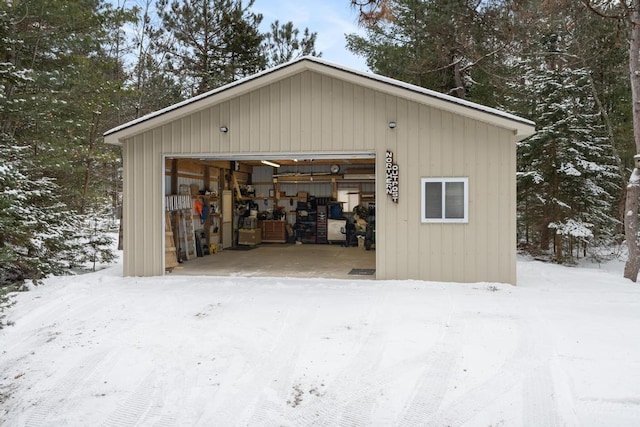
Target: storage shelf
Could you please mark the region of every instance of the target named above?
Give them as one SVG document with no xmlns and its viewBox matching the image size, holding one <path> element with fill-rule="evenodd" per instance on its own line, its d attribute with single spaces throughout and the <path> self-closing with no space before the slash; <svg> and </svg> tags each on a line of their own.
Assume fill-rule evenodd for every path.
<svg viewBox="0 0 640 427">
<path fill-rule="evenodd" d="M 246 196 L 241 196 L 240 200 L 245 201 L 251 201 L 256 200 L 261 201 L 266 199 L 269 200 L 276 200 L 276 198 L 274 197 L 268 197 L 270 196 L 264 197 Z"/>
<path fill-rule="evenodd" d="M 343 179 L 342 175 L 300 175 L 298 176 L 294 175 L 289 176 L 281 176 L 273 178 L 274 183 L 279 183 L 283 184 L 290 183 L 294 183 L 297 181 L 308 183 L 328 184 L 335 180 Z"/>
<path fill-rule="evenodd" d="M 324 184 L 341 183 L 339 184 L 348 183 L 374 183 L 376 178 L 345 178 L 341 175 L 320 175 L 318 176 L 286 176 L 274 178 L 274 183 L 285 185 L 290 184 L 304 183 L 305 184 Z"/>
<path fill-rule="evenodd" d="M 191 195 L 192 199 L 205 198 L 209 199 L 213 201 L 217 201 L 219 200 L 219 196 L 209 195 Z"/>
</svg>

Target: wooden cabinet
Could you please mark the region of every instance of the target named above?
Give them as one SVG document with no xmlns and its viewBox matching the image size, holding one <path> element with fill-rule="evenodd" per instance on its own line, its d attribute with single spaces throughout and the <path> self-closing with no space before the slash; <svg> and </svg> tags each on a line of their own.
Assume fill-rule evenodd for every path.
<svg viewBox="0 0 640 427">
<path fill-rule="evenodd" d="M 258 222 L 258 225 L 261 230 L 262 238 L 262 242 L 275 243 L 286 243 L 286 226 L 287 222 L 282 220 L 263 220 Z"/>
<path fill-rule="evenodd" d="M 240 229 L 239 232 L 238 245 L 247 245 L 251 246 L 259 244 L 262 242 L 261 235 L 261 230 L 257 229 Z"/>
</svg>

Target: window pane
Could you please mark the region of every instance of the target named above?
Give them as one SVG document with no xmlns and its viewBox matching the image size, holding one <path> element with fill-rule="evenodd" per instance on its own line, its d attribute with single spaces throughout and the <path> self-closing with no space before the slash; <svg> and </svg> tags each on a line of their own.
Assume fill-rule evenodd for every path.
<svg viewBox="0 0 640 427">
<path fill-rule="evenodd" d="M 464 182 L 445 182 L 445 218 L 450 219 L 460 219 L 464 218 Z"/>
<path fill-rule="evenodd" d="M 431 219 L 435 219 L 442 218 L 442 182 L 425 182 L 425 212 L 426 218 Z"/>
</svg>

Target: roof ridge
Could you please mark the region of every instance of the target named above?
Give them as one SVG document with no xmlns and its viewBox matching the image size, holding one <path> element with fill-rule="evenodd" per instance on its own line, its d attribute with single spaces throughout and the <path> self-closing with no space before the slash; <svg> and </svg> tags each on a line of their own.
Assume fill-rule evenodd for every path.
<svg viewBox="0 0 640 427">
<path fill-rule="evenodd" d="M 490 107 L 439 92 L 378 74 L 358 70 L 328 61 L 322 58 L 308 55 L 297 58 L 293 60 L 259 72 L 182 101 L 120 125 L 105 132 L 102 136 L 107 136 L 164 114 L 181 108 L 243 84 L 277 72 L 281 70 L 306 61 L 335 69 L 344 72 L 354 74 L 361 77 L 407 90 L 444 101 L 459 105 L 526 125 L 535 126 L 533 121 Z"/>
</svg>

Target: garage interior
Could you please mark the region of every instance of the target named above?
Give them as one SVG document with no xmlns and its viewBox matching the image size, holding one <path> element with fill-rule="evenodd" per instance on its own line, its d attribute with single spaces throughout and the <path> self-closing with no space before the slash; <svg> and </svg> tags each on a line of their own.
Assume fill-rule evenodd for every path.
<svg viewBox="0 0 640 427">
<path fill-rule="evenodd" d="M 300 156 L 286 155 L 216 157 L 165 157 L 165 271 L 175 274 L 194 275 L 348 278 L 375 279 L 375 157 L 372 153 L 334 156 L 325 154 Z"/>
</svg>

